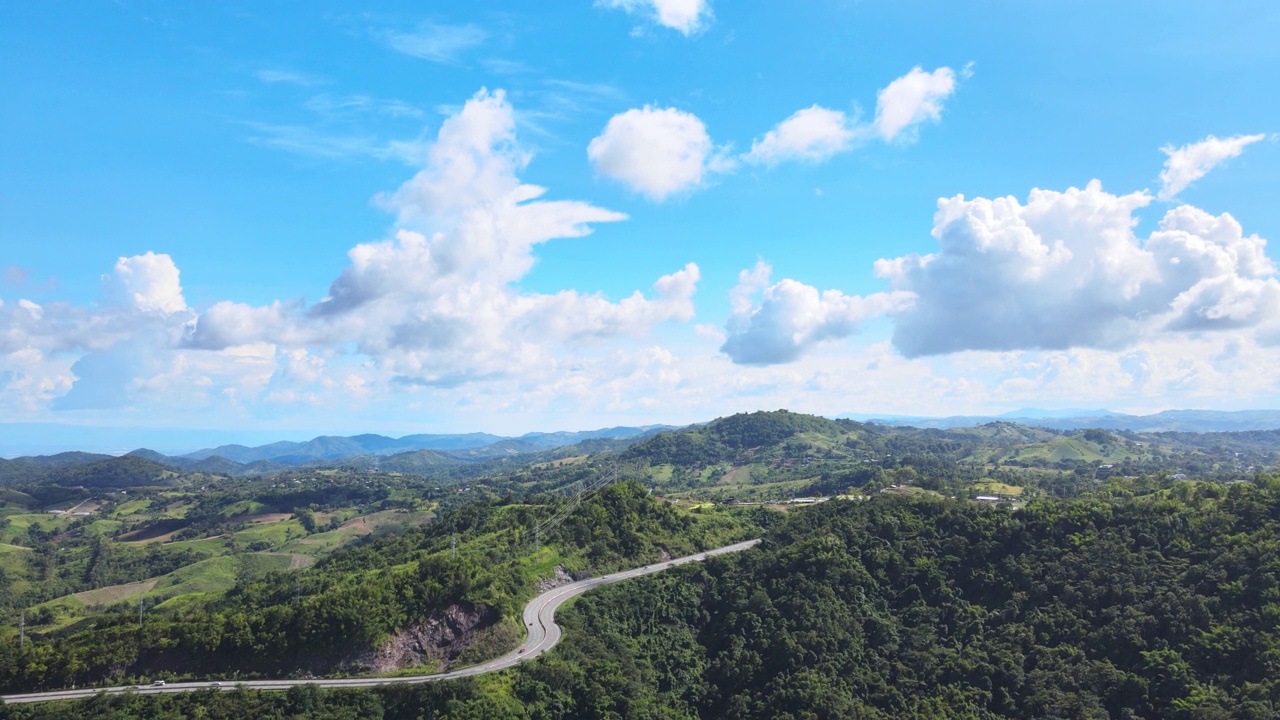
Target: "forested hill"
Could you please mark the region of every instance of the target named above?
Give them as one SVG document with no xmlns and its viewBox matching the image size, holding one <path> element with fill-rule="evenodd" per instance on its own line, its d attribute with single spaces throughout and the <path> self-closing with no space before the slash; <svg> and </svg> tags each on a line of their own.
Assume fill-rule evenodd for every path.
<svg viewBox="0 0 1280 720">
<path fill-rule="evenodd" d="M 663 432 L 633 445 L 622 453 L 622 458 L 628 460 L 643 459 L 655 464 L 678 464 L 711 463 L 734 459 L 741 456 L 747 451 L 758 448 L 774 448 L 800 433 L 811 433 L 832 438 L 838 438 L 861 424 L 850 421 L 835 421 L 821 417 L 780 410 L 723 417 L 706 424 L 673 431 Z"/>
<path fill-rule="evenodd" d="M 524 702 L 608 697 L 606 708 L 623 716 L 726 718 L 1149 718 L 1280 718 L 1280 480 L 1264 477 L 1228 486 L 1184 483 L 1152 496 L 1119 500 L 1047 501 L 1014 512 L 943 499 L 884 497 L 868 502 L 834 502 L 787 516 L 757 550 L 687 571 L 688 581 L 651 578 L 586 597 L 566 615 L 569 641 L 562 655 L 516 682 Z M 596 712 L 580 702 L 554 718 Z M 578 684 L 565 687 L 567 672 Z"/>
<path fill-rule="evenodd" d="M 110 697 L 56 709 L 19 706 L 7 709 L 14 720 L 70 716 L 86 718 L 178 717 L 198 712 L 207 717 L 401 718 L 563 720 L 574 718 L 993 720 L 1008 718 L 1136 718 L 1144 720 L 1264 720 L 1280 716 L 1280 479 L 1261 475 L 1252 482 L 1227 486 L 1186 482 L 1144 497 L 1042 501 L 1017 511 L 925 496 L 883 496 L 863 502 L 837 501 L 774 517 L 763 544 L 751 551 L 597 590 L 561 612 L 567 636 L 556 652 L 511 671 L 470 681 L 358 692 L 305 690 Z"/>
<path fill-rule="evenodd" d="M 133 598 L 20 649 L 11 631 L 0 636 L 0 691 L 9 692 L 125 682 L 164 671 L 168 676 L 275 677 L 317 673 L 387 671 L 418 664 L 443 669 L 455 664 L 470 664 L 514 649 L 525 632 L 519 613 L 541 583 L 637 566 L 746 539 L 759 531 L 750 517 L 764 510 L 686 511 L 656 500 L 637 482 L 617 482 L 586 498 L 543 497 L 521 502 L 510 500 L 466 504 L 432 522 L 397 535 L 375 536 L 335 552 L 308 569 L 241 579 L 224 597 L 158 603 L 140 626 Z"/>
<path fill-rule="evenodd" d="M 64 453 L 57 456 L 26 458 L 4 461 L 0 466 L 0 485 L 33 484 L 44 483 L 91 488 L 124 487 L 163 484 L 178 474 L 174 469 L 144 457 L 133 455 L 118 457 L 102 456 L 85 453 Z M 64 459 L 53 463 L 52 459 Z"/>
</svg>

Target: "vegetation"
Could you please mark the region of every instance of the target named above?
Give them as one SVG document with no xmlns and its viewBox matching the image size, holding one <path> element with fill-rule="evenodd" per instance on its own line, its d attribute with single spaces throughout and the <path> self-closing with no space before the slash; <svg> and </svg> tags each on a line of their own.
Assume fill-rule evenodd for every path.
<svg viewBox="0 0 1280 720">
<path fill-rule="evenodd" d="M 145 453 L 117 460 L 82 453 L 0 462 L 0 594 L 9 622 L 0 632 L 0 685 L 5 692 L 153 678 L 240 678 L 435 670 L 476 662 L 512 648 L 522 633 L 517 613 L 544 581 L 644 564 L 770 530 L 760 550 L 596 591 L 563 611 L 568 640 L 556 653 L 508 673 L 462 683 L 357 693 L 299 690 L 287 696 L 246 692 L 164 698 L 106 698 L 75 706 L 89 717 L 184 716 L 197 706 L 212 714 L 327 717 L 1225 717 L 1270 717 L 1276 715 L 1277 587 L 1280 487 L 1273 478 L 1280 433 L 1146 434 L 1104 430 L 1058 431 L 1002 423 L 948 430 L 893 428 L 780 412 L 739 415 L 634 441 L 605 439 L 525 455 L 527 441 L 499 443 L 480 453 L 422 451 L 287 468 L 257 478 L 217 474 L 216 455 L 176 469 Z M 638 481 L 615 484 L 537 533 L 533 532 L 573 502 L 566 493 L 612 473 Z M 758 506 L 807 496 L 851 497 L 783 514 Z M 18 617 L 25 617 L 26 646 L 16 647 Z M 996 506 L 970 503 L 978 494 L 1002 497 Z M 15 717 L 40 717 L 43 710 L 10 708 Z"/>
<path fill-rule="evenodd" d="M 799 512 L 769 515 L 765 542 L 755 550 L 600 589 L 562 612 L 567 638 L 555 653 L 501 674 L 455 683 L 354 692 L 296 688 L 287 692 L 101 698 L 72 706 L 84 718 L 203 716 L 441 718 L 1273 718 L 1279 711 L 1280 613 L 1280 479 L 1261 476 L 1228 486 L 1182 482 L 1132 493 L 1113 483 L 1091 498 L 1035 501 L 1019 511 L 927 496 L 886 496 L 863 502 L 832 502 Z M 12 718 L 55 717 L 53 708 L 9 707 Z"/>
<path fill-rule="evenodd" d="M 205 603 L 161 603 L 139 623 L 136 607 L 126 603 L 18 649 L 11 639 L 0 647 L 0 688 L 10 691 L 127 681 L 152 675 L 246 677 L 379 669 L 370 658 L 384 643 L 402 633 L 428 636 L 414 660 L 439 667 L 478 660 L 511 649 L 523 633 L 518 615 L 539 581 L 556 573 L 595 574 L 712 547 L 749 536 L 753 529 L 748 512 L 685 512 L 651 498 L 640 484 L 625 482 L 607 486 L 537 537 L 530 531 L 571 501 L 558 496 L 533 503 L 506 501 L 465 505 L 434 522 L 393 535 L 371 536 L 291 576 L 265 568 L 237 577 L 244 569 L 243 558 L 215 557 L 163 577 L 150 593 L 185 584 L 187 592 L 231 591 Z M 463 637 L 432 638 L 431 627 L 444 622 Z M 278 562 L 288 563 L 287 557 L 262 555 Z M 208 578 L 211 572 L 221 574 L 221 584 Z"/>
</svg>

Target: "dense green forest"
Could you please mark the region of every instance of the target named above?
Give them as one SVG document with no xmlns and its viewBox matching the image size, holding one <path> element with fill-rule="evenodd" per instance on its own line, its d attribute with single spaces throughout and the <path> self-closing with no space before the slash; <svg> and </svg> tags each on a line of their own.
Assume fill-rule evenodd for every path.
<svg viewBox="0 0 1280 720">
<path fill-rule="evenodd" d="M 1139 490 L 1112 482 L 1091 498 L 1037 501 L 1017 510 L 926 496 L 882 496 L 866 502 L 834 502 L 765 518 L 765 541 L 755 550 L 597 590 L 562 612 L 567 639 L 556 652 L 511 671 L 466 682 L 354 692 L 302 689 L 276 694 L 241 691 L 213 696 L 102 698 L 72 706 L 79 718 L 180 717 L 197 709 L 208 717 L 561 718 L 1275 718 L 1280 705 L 1280 480 L 1262 474 L 1252 481 L 1227 485 L 1184 482 L 1150 484 Z M 54 708 L 13 707 L 13 718 L 56 717 Z"/>
<path fill-rule="evenodd" d="M 77 452 L 0 463 L 0 644 L 0 688 L 7 692 L 156 678 L 240 678 L 437 670 L 465 665 L 514 647 L 521 635 L 518 608 L 548 580 L 610 571 L 737 540 L 767 527 L 770 535 L 759 550 L 592 593 L 564 611 L 569 640 L 549 657 L 492 679 L 367 694 L 309 692 L 296 698 L 318 713 L 378 712 L 401 718 L 415 703 L 453 717 L 786 717 L 913 717 L 1030 717 L 1265 717 L 1276 701 L 1265 674 L 1273 671 L 1275 541 L 1277 433 L 1145 433 L 1046 430 L 1002 422 L 948 430 L 896 428 L 777 411 L 730 416 L 702 425 L 625 440 L 608 439 L 472 462 L 427 451 L 286 468 L 258 476 L 218 475 L 216 457 L 179 469 L 143 452 L 117 459 Z M 210 700 L 208 712 L 293 713 L 283 696 L 239 693 Z M 536 534 L 531 529 L 574 504 L 568 492 L 613 475 L 632 479 L 565 513 L 563 523 Z M 190 708 L 187 698 L 97 700 L 104 713 L 113 707 Z M 780 514 L 777 502 L 810 495 L 851 498 Z M 980 493 L 1006 500 L 994 508 L 967 501 Z M 16 647 L 20 617 L 29 642 Z"/>
</svg>

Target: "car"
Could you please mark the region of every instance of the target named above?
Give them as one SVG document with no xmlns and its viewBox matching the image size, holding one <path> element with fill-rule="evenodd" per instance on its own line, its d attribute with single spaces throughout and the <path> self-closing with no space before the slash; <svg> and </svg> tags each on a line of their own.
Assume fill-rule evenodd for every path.
<svg viewBox="0 0 1280 720">
<path fill-rule="evenodd" d="M 156 680 L 150 685 L 153 687 L 162 687 L 166 685 L 166 682 L 163 680 Z"/>
<path fill-rule="evenodd" d="M 526 648 L 520 648 L 519 651 L 520 654 L 522 654 L 526 652 Z"/>
<path fill-rule="evenodd" d="M 220 681 L 216 681 L 211 683 L 211 687 L 213 687 L 218 688 L 222 686 L 222 683 Z"/>
</svg>

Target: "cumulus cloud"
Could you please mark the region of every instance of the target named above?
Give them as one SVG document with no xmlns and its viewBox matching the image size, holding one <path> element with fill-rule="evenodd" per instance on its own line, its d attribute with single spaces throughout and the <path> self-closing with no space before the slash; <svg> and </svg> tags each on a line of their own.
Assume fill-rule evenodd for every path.
<svg viewBox="0 0 1280 720">
<path fill-rule="evenodd" d="M 104 275 L 102 279 L 107 297 L 146 312 L 154 311 L 170 314 L 187 309 L 179 279 L 180 272 L 169 255 L 149 251 L 142 255 L 119 258 L 111 275 Z"/>
<path fill-rule="evenodd" d="M 887 142 L 901 138 L 912 139 L 911 130 L 921 123 L 940 120 L 943 103 L 954 92 L 956 85 L 955 71 L 948 67 L 941 67 L 931 72 L 924 72 L 918 65 L 907 74 L 893 81 L 878 93 L 876 113 L 874 125 L 881 138 Z"/>
<path fill-rule="evenodd" d="M 818 344 L 850 337 L 862 321 L 904 308 L 913 300 L 909 293 L 877 293 L 866 297 L 846 295 L 837 290 L 819 291 L 813 287 L 787 278 L 770 286 L 771 266 L 759 261 L 752 270 L 741 270 L 738 284 L 731 292 L 732 314 L 726 328 L 728 335 L 720 350 L 738 364 L 763 365 L 792 362 Z"/>
<path fill-rule="evenodd" d="M 548 361 L 560 348 L 583 347 L 610 338 L 643 336 L 655 323 L 692 318 L 692 298 L 700 272 L 693 264 L 655 281 L 652 296 L 637 292 L 619 302 L 569 289 L 553 294 L 522 293 L 515 284 L 534 266 L 533 248 L 551 239 L 585 236 L 595 223 L 620 221 L 627 216 L 583 202 L 543 199 L 546 189 L 521 182 L 519 175 L 531 158 L 516 142 L 514 112 L 503 93 L 480 91 L 440 127 L 437 139 L 427 150 L 425 167 L 397 190 L 379 197 L 377 202 L 396 214 L 399 229 L 391 240 L 357 245 L 348 254 L 350 263 L 331 284 L 327 296 L 311 306 L 285 302 L 259 307 L 229 302 L 216 304 L 199 317 L 186 342 L 192 347 L 216 350 L 254 342 L 337 350 L 351 345 L 407 386 L 446 386 L 513 373 Z"/>
<path fill-rule="evenodd" d="M 1160 175 L 1162 186 L 1158 194 L 1161 200 L 1172 200 L 1177 194 L 1226 160 L 1240 155 L 1246 146 L 1264 139 L 1264 133 L 1254 135 L 1242 135 L 1221 139 L 1210 135 L 1200 142 L 1187 144 L 1179 148 L 1168 145 L 1160 149 L 1168 156 Z"/>
<path fill-rule="evenodd" d="M 750 151 L 740 157 L 747 163 L 771 165 L 786 161 L 800 161 L 821 162 L 876 137 L 886 142 L 914 138 L 914 131 L 921 122 L 939 120 L 944 101 L 955 91 L 957 74 L 950 68 L 942 67 L 927 73 L 917 66 L 907 74 L 894 80 L 879 92 L 876 116 L 872 123 L 860 122 L 845 112 L 814 105 L 796 112 L 754 141 Z M 960 73 L 967 77 L 970 72 L 967 65 Z"/>
<path fill-rule="evenodd" d="M 1280 316 L 1274 266 L 1265 255 L 1265 240 L 1249 234 L 1228 214 L 1216 216 L 1186 205 L 1171 210 L 1144 242 L 1135 235 L 1135 211 L 1151 202 L 1145 191 L 1118 196 L 1105 192 L 1096 179 L 1083 189 L 1071 188 L 1065 192 L 1033 189 L 1025 205 L 1011 197 L 967 200 L 962 196 L 939 200 L 933 233 L 941 248 L 936 253 L 877 260 L 875 273 L 889 280 L 892 290 L 914 294 L 916 302 L 895 313 L 894 345 L 908 357 L 972 350 L 1064 349 L 1078 347 L 1116 349 L 1130 346 L 1149 334 L 1178 330 L 1209 331 L 1275 323 Z"/>
<path fill-rule="evenodd" d="M 592 140 L 588 147 L 588 157 L 597 172 L 620 182 L 635 191 L 660 202 L 671 195 L 699 186 L 710 172 L 727 169 L 723 153 L 717 153 L 702 121 L 694 115 L 674 108 L 655 108 L 647 105 L 641 109 L 632 109 L 612 117 L 601 134 Z"/>
<path fill-rule="evenodd" d="M 597 293 L 568 289 L 553 293 L 524 292 L 518 285 L 533 267 L 535 247 L 552 239 L 587 236 L 597 223 L 621 221 L 625 215 L 581 201 L 545 199 L 546 190 L 519 180 L 531 156 L 516 143 L 514 113 L 502 92 L 481 91 L 441 125 L 435 141 L 422 147 L 420 171 L 399 188 L 375 200 L 395 215 L 397 228 L 387 241 L 358 244 L 349 251 L 349 262 L 320 301 L 282 300 L 258 306 L 224 299 L 197 313 L 185 303 L 178 267 L 168 255 L 152 252 L 121 258 L 102 280 L 102 301 L 88 305 L 0 298 L 0 410 L 12 417 L 52 410 L 82 414 L 178 407 L 239 413 L 252 404 L 270 403 L 278 413 L 290 405 L 387 402 L 386 389 L 456 388 L 485 378 L 509 393 L 591 366 L 597 381 L 609 374 L 601 355 L 644 340 L 656 323 L 692 320 L 699 267 L 691 263 L 653 281 L 651 289 L 614 300 Z"/>
<path fill-rule="evenodd" d="M 710 20 L 712 16 L 710 5 L 707 0 L 599 0 L 598 4 L 603 7 L 614 9 L 622 9 L 628 13 L 646 15 L 663 26 L 677 30 L 687 36 L 695 33 L 703 28 Z"/>
<path fill-rule="evenodd" d="M 845 113 L 815 105 L 798 111 L 766 133 L 763 137 L 754 142 L 751 149 L 743 158 L 746 162 L 772 164 L 787 160 L 796 160 L 820 161 L 847 150 L 858 132 Z"/>
</svg>

